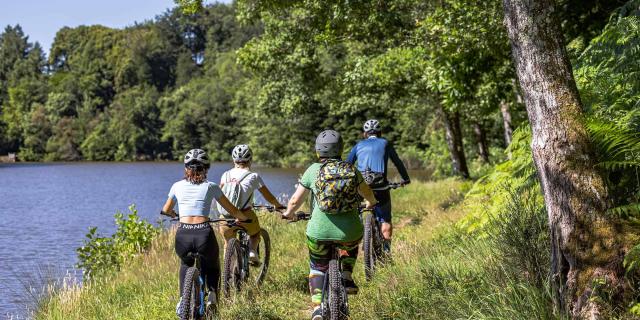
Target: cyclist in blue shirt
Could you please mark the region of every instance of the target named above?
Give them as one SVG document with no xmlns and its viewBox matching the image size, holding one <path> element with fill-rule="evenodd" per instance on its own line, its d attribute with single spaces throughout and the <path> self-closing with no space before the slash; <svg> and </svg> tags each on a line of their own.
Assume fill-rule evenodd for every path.
<svg viewBox="0 0 640 320">
<path fill-rule="evenodd" d="M 381 223 L 381 229 L 384 240 L 384 250 L 389 253 L 392 235 L 391 206 L 391 200 L 387 177 L 388 160 L 392 160 L 403 180 L 402 185 L 410 184 L 410 178 L 404 165 L 391 143 L 382 137 L 382 132 L 380 124 L 378 120 L 372 119 L 365 122 L 363 129 L 364 139 L 358 142 L 352 149 L 347 159 L 347 161 L 353 164 L 357 163 L 358 170 L 362 173 L 366 183 L 373 189 L 375 197 L 378 203 L 374 212 L 376 217 Z"/>
</svg>

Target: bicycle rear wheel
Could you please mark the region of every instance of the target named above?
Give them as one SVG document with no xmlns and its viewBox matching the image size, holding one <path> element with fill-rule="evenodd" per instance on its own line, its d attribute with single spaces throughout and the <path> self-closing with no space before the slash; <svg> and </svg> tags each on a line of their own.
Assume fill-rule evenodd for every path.
<svg viewBox="0 0 640 320">
<path fill-rule="evenodd" d="M 270 258 L 270 237 L 267 231 L 261 228 L 261 240 L 257 252 L 261 258 L 260 263 L 256 272 L 250 274 L 255 274 L 250 281 L 256 285 L 256 286 L 260 286 L 266 277 L 269 266 Z"/>
<path fill-rule="evenodd" d="M 365 272 L 365 278 L 368 282 L 372 279 L 375 272 L 376 265 L 378 252 L 379 252 L 376 233 L 376 229 L 375 216 L 371 213 L 366 216 L 364 225 L 363 246 L 363 253 Z"/>
<path fill-rule="evenodd" d="M 229 297 L 232 289 L 240 290 L 242 279 L 242 275 L 241 250 L 237 238 L 231 238 L 228 242 L 224 257 L 224 266 L 222 276 L 222 287 L 224 296 Z"/>
<path fill-rule="evenodd" d="M 327 293 L 328 301 L 329 320 L 340 320 L 347 319 L 349 314 L 346 291 L 344 287 L 338 259 L 334 259 L 329 262 L 329 267 L 326 276 L 329 277 L 329 292 Z"/>
<path fill-rule="evenodd" d="M 194 320 L 199 318 L 200 298 L 201 287 L 199 279 L 200 273 L 198 269 L 194 267 L 190 267 L 186 272 L 182 294 L 182 308 L 179 317 L 182 320 Z"/>
</svg>

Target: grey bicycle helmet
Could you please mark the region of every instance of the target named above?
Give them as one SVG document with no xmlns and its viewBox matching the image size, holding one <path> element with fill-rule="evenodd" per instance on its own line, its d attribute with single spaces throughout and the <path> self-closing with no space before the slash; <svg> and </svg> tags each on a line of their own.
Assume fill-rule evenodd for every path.
<svg viewBox="0 0 640 320">
<path fill-rule="evenodd" d="M 363 126 L 363 131 L 366 133 L 377 133 L 381 132 L 381 127 L 379 121 L 375 119 L 370 119 L 365 122 Z"/>
<path fill-rule="evenodd" d="M 209 157 L 205 151 L 201 149 L 193 149 L 189 151 L 185 154 L 184 161 L 185 166 L 192 165 L 196 165 L 200 164 L 206 166 L 204 167 L 208 167 L 210 163 Z"/>
<path fill-rule="evenodd" d="M 252 151 L 249 146 L 245 144 L 243 144 L 235 146 L 232 152 L 232 158 L 234 162 L 247 162 L 251 160 L 252 160 Z"/>
<path fill-rule="evenodd" d="M 343 149 L 343 141 L 341 135 L 337 131 L 333 130 L 325 130 L 318 135 L 316 140 L 315 147 L 316 152 L 318 157 L 325 158 L 336 158 L 341 156 Z"/>
</svg>

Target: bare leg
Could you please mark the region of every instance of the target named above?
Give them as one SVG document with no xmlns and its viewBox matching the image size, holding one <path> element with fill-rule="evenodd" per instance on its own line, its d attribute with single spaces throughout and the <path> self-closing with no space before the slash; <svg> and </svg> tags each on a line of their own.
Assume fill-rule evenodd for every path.
<svg viewBox="0 0 640 320">
<path fill-rule="evenodd" d="M 381 224 L 381 228 L 384 240 L 391 240 L 392 236 L 393 230 L 392 224 L 385 222 Z"/>
<path fill-rule="evenodd" d="M 257 233 L 256 235 L 250 236 L 250 242 L 249 240 L 250 249 L 255 252 L 256 251 L 261 239 L 261 233 Z"/>
</svg>

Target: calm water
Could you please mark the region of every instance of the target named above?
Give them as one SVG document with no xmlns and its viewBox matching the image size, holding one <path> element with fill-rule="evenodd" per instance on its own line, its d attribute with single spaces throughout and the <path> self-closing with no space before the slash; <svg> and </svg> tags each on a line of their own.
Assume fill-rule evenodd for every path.
<svg viewBox="0 0 640 320">
<path fill-rule="evenodd" d="M 178 163 L 62 163 L 58 164 L 0 164 L 0 320 L 10 315 L 25 315 L 25 306 L 33 301 L 25 288 L 31 286 L 42 286 L 43 278 L 61 276 L 73 269 L 76 259 L 75 249 L 80 246 L 89 227 L 95 225 L 102 234 L 111 234 L 115 229 L 113 216 L 117 209 L 126 213 L 129 204 L 136 204 L 140 216 L 151 221 L 157 221 L 159 211 L 165 200 L 171 184 L 181 178 L 183 167 Z M 265 182 L 276 195 L 292 194 L 300 170 L 264 169 L 254 170 L 261 174 Z M 231 164 L 214 164 L 209 173 L 210 180 L 217 182 L 223 171 L 229 168 Z M 256 202 L 263 203 L 263 199 L 259 196 Z M 25 272 L 35 275 L 24 277 Z"/>
</svg>

